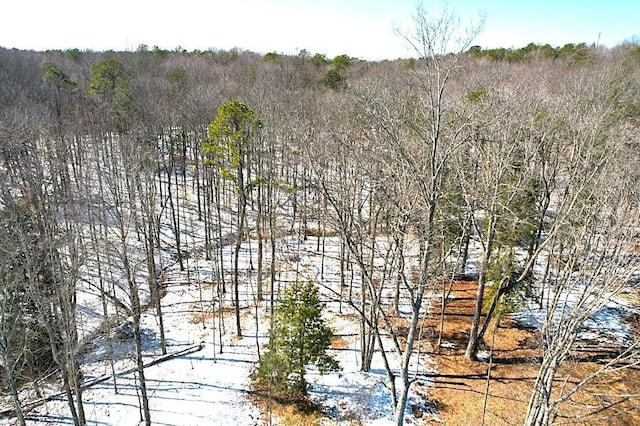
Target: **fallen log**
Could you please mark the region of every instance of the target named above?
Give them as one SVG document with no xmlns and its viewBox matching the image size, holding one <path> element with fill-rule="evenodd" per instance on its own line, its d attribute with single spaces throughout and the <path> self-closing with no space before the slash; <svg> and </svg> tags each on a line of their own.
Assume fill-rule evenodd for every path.
<svg viewBox="0 0 640 426">
<path fill-rule="evenodd" d="M 175 358 L 202 350 L 204 346 L 204 342 L 200 342 L 155 358 L 145 363 L 143 368 L 147 368 Z M 37 407 L 49 401 L 61 398 L 66 396 L 65 392 L 63 391 L 34 400 L 22 404 L 22 409 L 26 411 Z M 113 376 L 109 374 L 92 379 L 82 384 L 82 388 L 86 389 L 111 379 Z M 0 418 L 9 418 L 15 416 L 15 408 L 0 410 Z M 137 371 L 137 367 L 132 367 L 116 373 L 115 376 L 123 376 Z"/>
</svg>

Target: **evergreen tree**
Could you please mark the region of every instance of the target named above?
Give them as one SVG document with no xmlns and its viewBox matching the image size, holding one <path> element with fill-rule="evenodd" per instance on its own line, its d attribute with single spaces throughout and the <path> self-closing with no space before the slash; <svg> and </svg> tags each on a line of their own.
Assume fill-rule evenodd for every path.
<svg viewBox="0 0 640 426">
<path fill-rule="evenodd" d="M 104 103 L 110 113 L 116 118 L 114 124 L 119 133 L 123 133 L 131 128 L 136 112 L 136 107 L 131 86 L 131 78 L 128 74 L 123 64 L 118 60 L 114 58 L 109 58 L 96 63 L 92 67 L 88 91 L 89 96 Z"/>
<path fill-rule="evenodd" d="M 256 376 L 258 383 L 270 386 L 273 392 L 295 396 L 304 396 L 307 392 L 307 383 L 305 379 L 306 366 L 315 364 L 321 374 L 339 370 L 338 362 L 326 352 L 330 345 L 331 329 L 327 326 L 322 318 L 323 305 L 320 301 L 318 291 L 313 282 L 294 283 L 286 292 L 283 299 L 279 302 L 273 322 L 267 351 L 260 361 Z"/>
<path fill-rule="evenodd" d="M 233 182 L 236 188 L 238 206 L 237 237 L 235 242 L 233 274 L 236 326 L 238 336 L 242 335 L 241 327 L 239 293 L 239 255 L 247 221 L 246 213 L 250 187 L 248 183 L 248 161 L 250 153 L 250 144 L 252 133 L 262 125 L 256 118 L 252 110 L 242 102 L 236 100 L 219 106 L 218 112 L 209 125 L 208 130 L 209 141 L 203 141 L 203 150 L 206 156 L 205 164 L 212 165 L 218 169 L 220 176 Z"/>
</svg>

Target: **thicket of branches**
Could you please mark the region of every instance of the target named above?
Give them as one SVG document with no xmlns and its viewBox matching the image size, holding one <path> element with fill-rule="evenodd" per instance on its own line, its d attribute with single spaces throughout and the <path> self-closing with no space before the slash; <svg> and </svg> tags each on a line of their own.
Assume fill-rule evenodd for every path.
<svg viewBox="0 0 640 426">
<path fill-rule="evenodd" d="M 285 231 L 284 207 L 290 207 L 294 218 L 286 224 L 303 238 L 339 235 L 341 242 L 342 283 L 326 289 L 360 315 L 362 369 L 367 370 L 384 334 L 391 335 L 402 368 L 387 371 L 399 425 L 413 378 L 409 366 L 421 320 L 431 308 L 425 297 L 444 290 L 451 279 L 470 273 L 469 246 L 479 248 L 477 309 L 472 320 L 467 356 L 475 361 L 490 319 L 516 298 L 537 301 L 547 312 L 542 331 L 540 374 L 533 390 L 526 424 L 548 424 L 569 393 L 554 399 L 554 376 L 575 343 L 581 324 L 637 278 L 639 221 L 640 47 L 631 43 L 610 49 L 580 45 L 580 61 L 573 55 L 530 54 L 525 61 L 497 61 L 471 47 L 473 31 L 458 42 L 454 18 L 446 14 L 435 20 L 419 12 L 415 32 L 405 35 L 419 59 L 369 62 L 342 57 L 332 62 L 304 51 L 295 56 L 234 51 L 188 52 L 141 48 L 136 52 L 26 51 L 0 49 L 0 331 L 0 350 L 7 391 L 13 394 L 18 418 L 24 423 L 17 394 L 20 384 L 55 367 L 62 373 L 72 415 L 78 424 L 85 424 L 78 353 L 82 325 L 76 322 L 76 289 L 91 269 L 102 298 L 105 328 L 115 318 L 130 318 L 133 327 L 146 421 L 150 424 L 141 354 L 140 317 L 143 307 L 152 307 L 161 320 L 158 252 L 161 248 L 160 217 L 170 217 L 173 254 L 183 268 L 187 254 L 200 249 L 218 266 L 221 293 L 230 275 L 238 308 L 238 270 L 223 273 L 222 241 L 235 242 L 236 264 L 241 242 L 257 229 L 259 253 L 257 299 L 270 299 L 272 313 L 278 287 L 275 264 L 261 259 L 276 259 L 276 241 Z M 243 123 L 217 124 L 214 119 L 221 106 L 240 100 L 252 122 L 250 131 L 222 144 L 217 126 L 238 125 L 228 134 L 242 130 Z M 205 229 L 201 248 L 183 236 L 185 200 L 180 189 L 187 184 L 197 192 L 197 214 Z M 353 268 L 361 278 L 360 292 L 350 291 L 346 269 Z M 234 224 L 223 223 L 223 209 L 235 211 Z M 396 319 L 402 315 L 407 326 L 402 337 Z M 571 289 L 573 304 L 567 304 L 565 292 Z M 622 358 L 632 360 L 633 344 Z"/>
</svg>

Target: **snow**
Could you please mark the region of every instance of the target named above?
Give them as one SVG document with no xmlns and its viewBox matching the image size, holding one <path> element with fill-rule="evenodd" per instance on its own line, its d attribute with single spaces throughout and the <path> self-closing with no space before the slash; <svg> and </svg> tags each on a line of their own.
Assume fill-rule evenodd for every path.
<svg viewBox="0 0 640 426">
<path fill-rule="evenodd" d="M 378 351 L 374 356 L 370 373 L 360 371 L 360 355 L 356 339 L 352 336 L 347 347 L 332 351 L 342 368 L 340 372 L 320 376 L 316 371 L 312 371 L 306 376 L 311 384 L 310 395 L 314 402 L 320 403 L 330 418 L 325 421 L 326 425 L 342 424 L 357 420 L 364 422 L 368 425 L 386 426 L 394 424 L 393 408 L 387 375 L 384 369 L 382 358 Z M 331 322 L 336 335 L 344 335 L 353 331 L 353 325 L 341 318 L 337 317 Z M 419 398 L 414 394 L 407 405 L 406 418 L 411 420 L 410 406 L 420 404 Z M 420 364 L 423 373 L 431 370 L 426 363 L 430 362 L 427 357 L 421 357 Z M 391 341 L 385 341 L 389 348 Z M 426 383 L 427 379 L 423 377 L 422 382 Z M 391 353 L 390 349 L 386 351 Z"/>
<path fill-rule="evenodd" d="M 560 283 L 555 283 L 553 269 L 549 274 L 542 300 L 529 299 L 521 310 L 512 314 L 512 318 L 526 327 L 530 328 L 541 329 L 547 317 L 553 318 L 554 323 L 559 323 L 572 316 L 579 317 L 585 316 L 579 323 L 578 340 L 584 343 L 593 343 L 605 345 L 611 344 L 624 347 L 634 341 L 634 333 L 629 327 L 629 320 L 634 314 L 634 307 L 624 300 L 623 293 L 625 286 L 617 282 L 615 269 L 611 268 L 600 274 L 606 278 L 598 280 L 584 279 L 589 274 L 572 273 Z M 534 269 L 534 274 L 539 278 L 543 276 L 545 265 L 539 262 Z M 553 299 L 558 301 L 553 312 Z"/>
<path fill-rule="evenodd" d="M 194 323 L 190 316 L 198 293 L 196 285 L 187 285 L 168 292 L 163 300 L 165 329 L 169 351 L 177 350 L 204 340 L 203 350 L 157 364 L 144 370 L 150 399 L 151 417 L 154 424 L 179 425 L 225 424 L 234 425 L 264 425 L 260 409 L 247 398 L 249 388 L 249 373 L 257 358 L 255 339 L 226 336 L 222 354 L 218 353 L 221 345 L 213 343 L 212 328 L 204 329 L 200 323 Z M 140 416 L 136 377 L 131 373 L 117 377 L 118 394 L 114 393 L 112 380 L 100 383 L 85 390 L 83 395 L 88 424 L 103 425 L 118 425 L 137 424 Z M 30 415 L 31 424 L 50 424 L 53 415 L 57 424 L 74 424 L 67 414 L 66 402 L 61 400 L 47 402 Z M 88 354 L 84 367 L 86 380 L 110 373 L 104 355 L 104 341 Z M 147 311 L 142 320 L 145 333 L 145 348 L 152 354 L 158 355 L 158 336 L 152 330 L 156 330 L 155 316 Z M 132 341 L 120 342 L 117 353 L 133 354 Z M 120 370 L 131 363 L 126 358 L 119 362 Z"/>
<path fill-rule="evenodd" d="M 479 350 L 476 355 L 478 360 L 483 360 L 481 361 L 488 362 L 490 359 L 490 355 L 489 351 L 485 350 Z"/>
<path fill-rule="evenodd" d="M 457 347 L 454 343 L 445 341 L 443 341 L 440 345 L 441 348 L 449 349 L 453 350 L 458 348 Z"/>
<path fill-rule="evenodd" d="M 241 246 L 239 264 L 241 272 L 240 302 L 244 337 L 236 337 L 231 290 L 221 297 L 214 283 L 215 260 L 206 260 L 202 248 L 203 224 L 197 220 L 195 202 L 187 184 L 184 190 L 188 198 L 181 207 L 183 227 L 182 245 L 188 255 L 185 259 L 185 270 L 181 271 L 172 247 L 175 241 L 166 210 L 161 229 L 162 249 L 156 253 L 162 281 L 167 287 L 162 302 L 163 320 L 168 353 L 178 351 L 202 342 L 201 350 L 178 356 L 145 368 L 152 423 L 160 425 L 265 425 L 269 418 L 251 398 L 250 375 L 258 361 L 258 352 L 268 341 L 270 300 L 259 302 L 254 299 L 257 240 L 246 240 Z M 386 426 L 394 423 L 389 381 L 378 349 L 369 372 L 360 371 L 358 322 L 355 311 L 335 298 L 340 291 L 340 239 L 328 236 L 324 243 L 324 261 L 318 249 L 316 238 L 302 239 L 297 228 L 292 233 L 279 236 L 277 257 L 271 260 L 265 252 L 265 272 L 270 261 L 278 263 L 278 288 L 296 280 L 319 280 L 323 299 L 327 301 L 326 318 L 335 333 L 343 339 L 343 344 L 331 350 L 340 363 L 341 371 L 322 376 L 313 368 L 307 373 L 311 399 L 321 405 L 326 426 L 353 421 L 369 425 Z M 83 341 L 81 359 L 85 384 L 111 375 L 108 346 L 111 338 L 115 360 L 117 394 L 111 377 L 87 388 L 83 392 L 84 408 L 89 425 L 138 425 L 141 418 L 138 380 L 133 372 L 135 348 L 127 322 L 122 323 L 108 334 L 100 331 L 104 316 L 98 281 L 96 259 L 89 259 L 82 269 L 83 278 L 77 301 L 80 334 Z M 57 397 L 30 410 L 28 416 L 29 425 L 73 424 L 66 399 Z M 158 318 L 150 307 L 142 314 L 141 323 L 145 363 L 161 357 Z M 143 304 L 149 302 L 143 245 L 131 234 L 129 245 Z M 126 304 L 125 287 L 116 252 L 103 256 L 102 272 L 113 285 L 113 291 Z M 416 351 L 411 362 L 412 376 L 423 386 L 431 385 L 427 374 L 432 371 L 432 362 L 424 352 Z M 411 406 L 425 407 L 424 396 L 411 389 L 405 417 L 407 424 L 415 423 Z M 384 346 L 396 375 L 400 359 L 389 338 L 384 337 Z M 59 383 L 53 379 L 39 385 L 45 396 L 59 392 Z M 359 274 L 349 272 L 354 299 L 359 299 Z M 230 272 L 233 247 L 223 246 L 224 268 Z M 26 387 L 21 394 L 22 403 L 38 399 L 32 387 Z M 227 237 L 234 232 L 228 209 L 224 229 Z M 15 419 L 0 417 L 0 424 L 14 424 Z M 116 308 L 109 302 L 108 313 L 113 316 Z M 405 301 L 400 311 L 409 311 Z M 117 229 L 109 229 L 110 234 L 117 234 Z M 221 317 L 220 304 L 225 308 Z M 226 284 L 231 287 L 229 274 Z"/>
<path fill-rule="evenodd" d="M 180 270 L 175 251 L 175 240 L 166 209 L 160 229 L 162 244 L 155 256 L 167 294 L 161 300 L 168 353 L 200 345 L 203 349 L 186 353 L 145 368 L 152 422 L 159 425 L 266 425 L 269 417 L 251 398 L 250 376 L 258 360 L 258 353 L 268 341 L 270 300 L 255 301 L 257 240 L 244 241 L 240 249 L 239 267 L 241 271 L 240 303 L 244 337 L 236 337 L 231 291 L 221 295 L 214 284 L 216 261 L 206 259 L 203 250 L 203 224 L 197 218 L 192 186 L 188 183 L 181 191 L 188 198 L 179 200 L 184 230 L 180 238 L 185 254 L 185 270 Z M 349 290 L 342 289 L 340 275 L 340 239 L 327 236 L 320 251 L 317 238 L 303 238 L 298 224 L 282 224 L 275 259 L 265 252 L 265 272 L 272 261 L 277 264 L 278 290 L 283 290 L 290 281 L 316 280 L 326 303 L 326 319 L 342 343 L 331 350 L 342 370 L 322 376 L 313 368 L 307 374 L 311 399 L 322 407 L 324 426 L 349 423 L 383 426 L 395 424 L 389 381 L 379 348 L 374 355 L 370 372 L 361 372 L 358 315 L 346 302 L 337 300 L 337 295 L 353 290 L 353 300 L 358 300 L 362 284 L 355 268 L 346 272 Z M 111 338 L 115 362 L 117 393 L 110 378 L 86 388 L 83 394 L 86 416 L 90 425 L 136 425 L 141 419 L 137 377 L 131 371 L 135 350 L 127 323 L 122 323 L 107 335 L 99 331 L 104 315 L 96 270 L 100 266 L 120 300 L 127 301 L 122 274 L 118 267 L 118 253 L 105 253 L 101 264 L 90 258 L 81 270 L 83 278 L 77 301 L 78 323 L 83 344 L 82 367 L 85 383 L 111 375 L 108 350 Z M 624 318 L 626 307 L 620 299 L 613 299 L 584 324 L 580 338 L 596 340 L 604 336 L 623 345 L 630 337 Z M 410 390 L 405 415 L 406 424 L 417 423 L 411 408 L 416 408 L 438 420 L 427 401 L 428 395 L 415 390 L 434 386 L 429 377 L 433 370 L 433 361 L 418 347 L 411 358 L 411 374 L 416 383 Z M 30 410 L 29 425 L 73 424 L 66 401 L 59 396 Z M 141 318 L 145 362 L 161 357 L 158 319 L 153 309 L 146 309 Z M 130 234 L 128 243 L 143 303 L 149 303 L 143 244 Z M 534 303 L 530 303 L 513 317 L 532 327 L 540 327 L 547 312 Z M 231 245 L 237 232 L 232 224 L 232 210 L 225 209 L 222 241 Z M 383 336 L 383 345 L 394 372 L 398 373 L 400 356 L 388 336 Z M 479 242 L 472 242 L 466 274 L 477 274 L 481 250 Z M 40 384 L 41 391 L 48 395 L 59 392 L 59 383 L 50 379 Z M 225 271 L 231 271 L 232 246 L 222 247 Z M 20 396 L 24 403 L 37 398 L 32 387 L 26 387 Z M 566 294 L 564 309 L 571 309 L 576 297 Z M 381 236 L 375 245 L 383 251 L 387 242 Z M 398 309 L 407 314 L 410 309 L 405 299 Z M 0 424 L 14 424 L 14 418 L 0 418 Z M 457 349 L 454 343 L 442 342 L 441 348 Z M 382 267 L 383 258 L 378 256 L 374 262 L 377 268 Z M 489 353 L 481 351 L 477 357 L 488 360 Z M 108 312 L 112 317 L 116 308 L 109 303 Z M 108 234 L 117 236 L 117 229 L 109 228 Z M 543 265 L 536 265 L 536 272 L 539 276 Z"/>
<path fill-rule="evenodd" d="M 613 343 L 623 346 L 628 344 L 633 340 L 634 336 L 628 325 L 628 320 L 632 312 L 628 311 L 616 298 L 608 302 L 604 307 L 598 310 L 581 324 L 580 331 L 578 334 L 578 338 L 583 341 L 598 341 L 608 343 Z M 534 302 L 529 304 L 522 310 L 512 314 L 512 318 L 526 327 L 540 329 L 544 323 L 547 311 Z M 564 315 L 568 315 L 573 308 L 573 301 L 568 301 L 563 307 Z M 561 318 L 561 312 L 555 314 L 557 318 Z"/>
<path fill-rule="evenodd" d="M 244 363 L 251 362 L 251 356 L 246 353 L 245 342 L 240 340 L 232 353 L 219 355 L 214 362 L 213 345 L 206 345 L 202 351 L 175 359 L 147 368 L 145 373 L 150 399 L 151 416 L 154 424 L 182 425 L 223 424 L 262 425 L 260 412 L 257 407 L 245 398 L 248 380 Z M 85 408 L 89 424 L 111 424 L 116 425 L 135 424 L 139 417 L 137 383 L 132 373 L 118 379 L 118 395 L 114 394 L 111 382 L 102 382 L 84 393 Z M 57 402 L 48 404 L 47 411 L 64 411 L 64 404 Z M 71 419 L 64 423 L 60 424 L 72 424 Z"/>
<path fill-rule="evenodd" d="M 191 317 L 200 311 L 198 282 L 170 288 L 163 300 L 166 337 L 170 351 L 202 341 L 205 347 L 200 351 L 172 359 L 145 369 L 145 373 L 150 399 L 151 416 L 154 424 L 181 425 L 219 424 L 224 425 L 265 425 L 265 417 L 257 406 L 248 398 L 250 387 L 249 375 L 257 360 L 257 344 L 264 345 L 267 341 L 268 322 L 260 320 L 258 335 L 249 324 L 255 321 L 249 312 L 242 314 L 252 320 L 245 321 L 246 337 L 235 338 L 231 317 L 226 318 L 228 332 L 223 335 L 223 353 L 219 354 L 220 344 L 209 323 L 205 328 Z M 353 322 L 337 314 L 334 301 L 328 310 L 331 325 L 337 335 L 345 336 L 347 347 L 333 350 L 342 368 L 340 372 L 322 376 L 312 369 L 307 376 L 312 400 L 321 404 L 326 415 L 325 424 L 339 424 L 351 420 L 359 419 L 368 425 L 393 425 L 393 411 L 387 378 L 379 355 L 375 356 L 371 372 L 360 372 L 358 344 Z M 101 425 L 137 424 L 140 417 L 136 380 L 132 373 L 117 377 L 118 394 L 114 393 L 112 381 L 106 381 L 87 389 L 84 393 L 85 410 L 90 424 Z M 73 424 L 63 400 L 47 402 L 30 415 L 31 424 L 37 425 L 50 423 L 53 415 L 57 424 Z M 109 373 L 105 353 L 105 341 L 96 343 L 84 368 L 86 380 Z M 158 355 L 155 316 L 150 312 L 146 312 L 142 321 L 146 336 L 145 349 Z M 132 341 L 119 342 L 118 354 L 133 353 Z M 169 276 L 172 281 L 181 281 L 180 276 L 185 275 L 172 266 Z M 198 269 L 205 278 L 210 272 L 199 263 Z M 414 394 L 409 406 L 421 403 Z M 427 357 L 422 356 L 421 361 L 424 370 Z M 121 368 L 128 363 L 123 360 L 119 364 Z"/>
</svg>

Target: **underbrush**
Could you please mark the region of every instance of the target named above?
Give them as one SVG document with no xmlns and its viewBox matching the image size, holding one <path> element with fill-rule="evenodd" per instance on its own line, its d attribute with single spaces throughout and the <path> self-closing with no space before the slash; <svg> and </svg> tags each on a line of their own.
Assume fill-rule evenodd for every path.
<svg viewBox="0 0 640 426">
<path fill-rule="evenodd" d="M 277 419 L 278 424 L 286 426 L 320 426 L 323 417 L 321 407 L 311 401 L 307 395 L 299 394 L 276 394 L 269 392 L 268 385 L 264 385 L 253 379 L 254 392 L 251 399 L 260 407 L 266 424 L 272 424 L 275 419 Z"/>
</svg>

